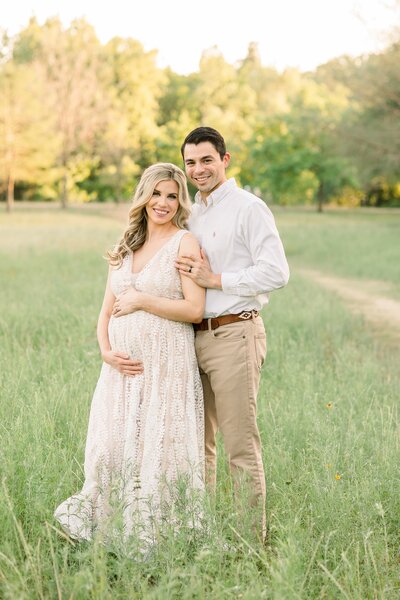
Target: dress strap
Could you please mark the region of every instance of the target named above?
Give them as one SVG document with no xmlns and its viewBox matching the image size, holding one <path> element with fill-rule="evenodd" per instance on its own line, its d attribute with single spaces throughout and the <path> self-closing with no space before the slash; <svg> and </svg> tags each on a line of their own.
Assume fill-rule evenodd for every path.
<svg viewBox="0 0 400 600">
<path fill-rule="evenodd" d="M 175 242 L 173 246 L 175 251 L 178 251 L 181 241 L 186 234 L 190 233 L 189 230 L 185 229 L 182 229 L 176 233 L 175 236 L 174 242 Z"/>
</svg>

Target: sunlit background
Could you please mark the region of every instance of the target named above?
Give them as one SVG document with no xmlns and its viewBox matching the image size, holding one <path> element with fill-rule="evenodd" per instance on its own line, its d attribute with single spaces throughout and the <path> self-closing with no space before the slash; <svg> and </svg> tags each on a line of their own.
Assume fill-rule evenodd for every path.
<svg viewBox="0 0 400 600">
<path fill-rule="evenodd" d="M 59 200 L 63 203 L 129 199 L 142 168 L 155 161 L 168 160 L 181 164 L 179 147 L 187 131 L 203 123 L 222 131 L 233 155 L 231 175 L 270 203 L 277 204 L 394 205 L 400 204 L 399 146 L 400 64 L 399 25 L 400 6 L 398 0 L 322 0 L 288 1 L 215 2 L 208 0 L 189 6 L 177 0 L 103 4 L 87 1 L 24 1 L 0 5 L 0 24 L 3 30 L 0 71 L 0 194 L 10 208 L 15 200 Z"/>
</svg>

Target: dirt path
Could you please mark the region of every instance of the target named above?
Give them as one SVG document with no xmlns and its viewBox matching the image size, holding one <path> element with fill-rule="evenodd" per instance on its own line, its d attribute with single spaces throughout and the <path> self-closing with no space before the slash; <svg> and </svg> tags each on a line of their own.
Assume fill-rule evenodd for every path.
<svg viewBox="0 0 400 600">
<path fill-rule="evenodd" d="M 386 296 L 390 293 L 390 286 L 380 281 L 340 278 L 335 276 L 327 275 L 315 270 L 305 269 L 300 269 L 298 272 L 303 275 L 335 293 L 344 300 L 351 310 L 356 314 L 361 314 L 372 327 L 374 331 L 397 345 L 400 343 L 400 302 Z"/>
</svg>

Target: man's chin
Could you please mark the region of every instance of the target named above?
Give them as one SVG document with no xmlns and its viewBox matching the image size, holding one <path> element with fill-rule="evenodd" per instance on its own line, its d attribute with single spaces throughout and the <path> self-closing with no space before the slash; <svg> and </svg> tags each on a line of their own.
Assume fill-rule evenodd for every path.
<svg viewBox="0 0 400 600">
<path fill-rule="evenodd" d="M 214 188 L 214 187 L 209 181 L 203 184 L 199 184 L 197 183 L 196 185 L 199 191 L 200 191 L 204 193 L 210 193 Z"/>
</svg>

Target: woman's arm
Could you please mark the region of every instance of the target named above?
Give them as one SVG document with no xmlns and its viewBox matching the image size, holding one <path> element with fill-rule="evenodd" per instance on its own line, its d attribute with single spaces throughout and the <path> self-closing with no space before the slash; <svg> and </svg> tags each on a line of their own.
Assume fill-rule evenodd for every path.
<svg viewBox="0 0 400 600">
<path fill-rule="evenodd" d="M 143 372 L 143 367 L 141 361 L 131 360 L 128 354 L 116 352 L 111 349 L 108 333 L 108 327 L 110 319 L 112 315 L 112 311 L 115 300 L 115 296 L 111 289 L 110 280 L 112 268 L 109 269 L 105 293 L 97 324 L 97 337 L 100 350 L 103 361 L 119 371 L 121 374 L 133 376 Z"/>
<path fill-rule="evenodd" d="M 112 309 L 115 299 L 115 297 L 111 289 L 110 280 L 112 269 L 109 267 L 107 280 L 105 292 L 97 323 L 97 337 L 101 355 L 111 350 L 108 334 L 108 326 L 112 313 Z"/>
<path fill-rule="evenodd" d="M 176 321 L 180 321 L 194 323 L 199 322 L 203 319 L 205 300 L 205 290 L 199 286 L 193 281 L 186 277 L 181 277 L 183 295 L 184 299 L 170 299 L 139 292 L 132 288 L 120 295 L 114 305 L 113 316 L 118 317 L 139 310 L 143 310 L 164 318 Z M 188 233 L 182 239 L 178 255 L 190 253 L 200 258 L 200 250 L 199 245 L 196 239 L 192 234 Z"/>
</svg>

